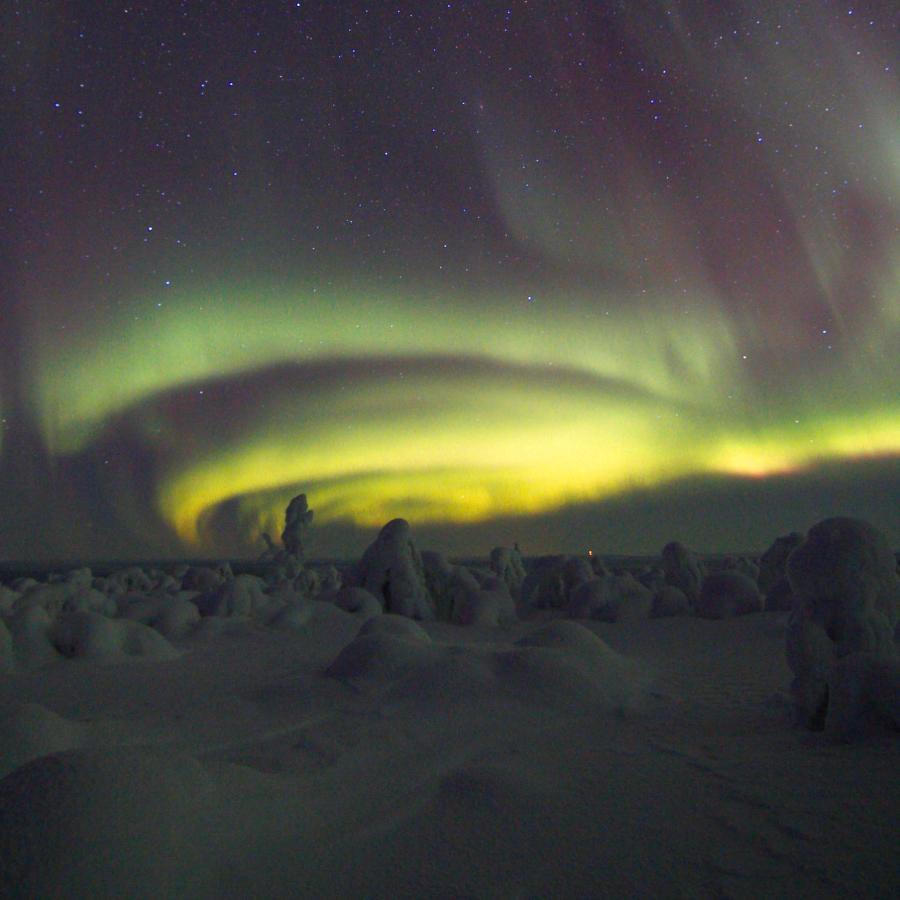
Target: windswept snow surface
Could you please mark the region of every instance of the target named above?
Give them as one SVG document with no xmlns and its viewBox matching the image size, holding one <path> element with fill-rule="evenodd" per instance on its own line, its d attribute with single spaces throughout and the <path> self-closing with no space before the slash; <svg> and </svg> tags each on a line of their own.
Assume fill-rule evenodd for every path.
<svg viewBox="0 0 900 900">
<path fill-rule="evenodd" d="M 554 610 L 535 611 L 510 628 L 377 618 L 364 625 L 359 616 L 323 604 L 283 629 L 240 618 L 174 642 L 180 653 L 170 658 L 63 659 L 0 674 L 0 760 L 0 896 L 151 897 L 890 897 L 900 894 L 898 744 L 890 733 L 844 744 L 793 726 L 785 693 L 792 676 L 784 660 L 786 613 L 764 613 L 719 621 L 688 617 L 575 623 Z"/>
</svg>

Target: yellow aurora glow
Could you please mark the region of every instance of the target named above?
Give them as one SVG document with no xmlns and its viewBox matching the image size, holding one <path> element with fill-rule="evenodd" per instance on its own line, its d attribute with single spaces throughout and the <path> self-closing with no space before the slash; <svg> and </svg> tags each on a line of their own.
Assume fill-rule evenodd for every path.
<svg viewBox="0 0 900 900">
<path fill-rule="evenodd" d="M 900 408 L 870 386 L 891 381 L 891 366 L 842 371 L 843 393 L 823 404 L 802 382 L 769 399 L 762 419 L 742 370 L 741 340 L 711 302 L 671 313 L 672 304 L 612 315 L 584 315 L 582 303 L 529 305 L 498 297 L 467 317 L 459 306 L 430 296 L 404 301 L 344 294 L 313 302 L 249 289 L 216 301 L 183 299 L 153 325 L 103 322 L 64 352 L 47 353 L 35 377 L 35 406 L 43 412 L 46 441 L 59 454 L 80 452 L 99 436 L 111 418 L 124 416 L 160 453 L 156 494 L 159 512 L 186 545 L 201 551 L 210 547 L 204 524 L 222 502 L 239 503 L 249 546 L 261 530 L 277 530 L 285 502 L 298 489 L 308 490 L 321 522 L 347 520 L 373 528 L 399 514 L 424 522 L 472 522 L 505 515 L 535 514 L 694 474 L 719 473 L 755 477 L 798 471 L 816 462 L 897 452 L 900 447 Z M 247 398 L 239 385 L 285 363 L 295 367 Z M 102 353 L 85 352 L 89 345 L 105 345 Z"/>
<path fill-rule="evenodd" d="M 581 39 L 573 42 L 569 11 L 521 18 L 521 42 L 477 30 L 440 69 L 463 74 L 436 100 L 435 83 L 408 78 L 420 62 L 411 58 L 367 83 L 327 79 L 326 112 L 315 93 L 270 84 L 271 57 L 259 55 L 257 75 L 188 96 L 178 89 L 165 116 L 157 78 L 73 79 L 78 95 L 57 101 L 56 62 L 42 75 L 30 67 L 20 80 L 41 115 L 21 118 L 23 176 L 15 286 L 1 301 L 0 407 L 15 423 L 0 432 L 0 485 L 8 496 L 8 534 L 18 541 L 20 509 L 46 510 L 73 545 L 105 551 L 120 525 L 127 546 L 216 552 L 217 514 L 231 515 L 249 552 L 261 529 L 278 532 L 285 502 L 304 489 L 320 521 L 376 527 L 395 515 L 438 525 L 538 514 L 699 476 L 767 479 L 845 460 L 900 457 L 900 148 L 894 35 L 885 19 L 797 5 L 761 16 L 753 3 L 709 8 L 628 4 L 610 18 L 583 3 Z M 332 51 L 304 40 L 304 53 L 326 53 L 310 71 L 332 72 Z M 50 552 L 33 520 L 22 553 Z M 136 126 L 115 104 L 135 91 Z M 181 87 L 198 81 L 192 60 L 182 57 Z M 80 534 L 82 508 L 103 526 Z M 283 68 L 299 72 L 298 54 L 288 53 Z"/>
</svg>

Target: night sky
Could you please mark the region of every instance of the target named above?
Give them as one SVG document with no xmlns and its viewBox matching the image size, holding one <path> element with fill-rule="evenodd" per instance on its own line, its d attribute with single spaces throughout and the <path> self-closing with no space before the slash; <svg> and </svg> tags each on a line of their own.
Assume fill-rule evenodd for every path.
<svg viewBox="0 0 900 900">
<path fill-rule="evenodd" d="M 278 534 L 289 497 L 304 490 L 317 514 L 314 553 L 356 556 L 390 517 L 405 516 L 425 545 L 471 554 L 519 540 L 524 551 L 652 552 L 674 537 L 706 551 L 763 549 L 776 535 L 838 512 L 865 516 L 900 544 L 900 16 L 895 2 L 586 2 L 257 2 L 9 2 L 2 4 L 2 287 L 0 313 L 0 559 L 225 555 L 261 553 L 260 530 Z"/>
</svg>

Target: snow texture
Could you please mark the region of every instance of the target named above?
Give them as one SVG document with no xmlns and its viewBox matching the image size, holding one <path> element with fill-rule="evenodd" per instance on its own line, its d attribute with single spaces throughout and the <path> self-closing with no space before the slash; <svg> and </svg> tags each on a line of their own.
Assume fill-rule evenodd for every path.
<svg viewBox="0 0 900 900">
<path fill-rule="evenodd" d="M 140 622 L 153 628 L 169 640 L 183 639 L 192 633 L 200 619 L 200 612 L 197 605 L 186 597 L 196 597 L 195 592 L 179 592 L 179 595 L 161 594 L 151 594 L 146 596 L 131 594 L 125 595 L 118 603 L 119 614 L 121 618 Z"/>
<path fill-rule="evenodd" d="M 155 659 L 172 659 L 180 652 L 154 629 L 135 621 L 111 619 L 94 612 L 80 611 L 61 614 L 49 629 L 49 640 L 59 654 L 68 658 L 103 660 L 115 660 L 125 656 Z"/>
<path fill-rule="evenodd" d="M 664 585 L 658 589 L 653 598 L 651 613 L 651 617 L 660 618 L 684 615 L 690 613 L 690 605 L 686 595 L 681 589 L 670 585 Z"/>
<path fill-rule="evenodd" d="M 702 618 L 718 619 L 762 611 L 763 601 L 755 581 L 747 575 L 735 570 L 724 570 L 707 575 L 703 580 L 699 596 L 695 605 L 695 613 Z"/>
<path fill-rule="evenodd" d="M 49 633 L 52 622 L 52 618 L 42 606 L 25 606 L 14 612 L 6 621 L 12 637 L 13 651 L 17 665 L 26 668 L 37 668 L 57 660 L 59 656 L 51 642 Z"/>
<path fill-rule="evenodd" d="M 897 654 L 894 636 L 900 614 L 900 586 L 894 556 L 884 536 L 870 524 L 858 519 L 832 518 L 816 524 L 787 559 L 787 575 L 795 598 L 786 639 L 787 660 L 794 674 L 792 689 L 799 720 L 814 728 L 823 727 L 829 704 L 829 679 L 834 662 L 853 653 L 868 653 L 891 657 Z"/>
<path fill-rule="evenodd" d="M 14 654 L 12 637 L 4 621 L 0 618 L 0 672 L 11 671 L 14 666 Z"/>
<path fill-rule="evenodd" d="M 313 605 L 310 601 L 300 600 L 298 601 L 279 605 L 271 611 L 266 621 L 267 627 L 286 631 L 306 629 L 312 619 L 313 611 Z"/>
<path fill-rule="evenodd" d="M 616 622 L 639 618 L 646 618 L 650 615 L 653 595 L 651 591 L 629 574 L 593 577 L 577 584 L 570 592 L 566 607 L 567 614 L 573 619 L 590 619 L 608 622 Z"/>
<path fill-rule="evenodd" d="M 668 543 L 662 550 L 662 560 L 666 583 L 683 591 L 692 609 L 699 598 L 700 589 L 704 574 L 703 568 L 693 552 L 678 541 Z"/>
<path fill-rule="evenodd" d="M 337 590 L 320 595 L 320 599 L 334 603 L 338 608 L 354 614 L 365 620 L 374 616 L 381 615 L 382 611 L 381 603 L 371 592 L 359 587 L 344 587 Z"/>
<path fill-rule="evenodd" d="M 804 535 L 798 532 L 792 533 L 778 537 L 759 559 L 759 570 L 758 585 L 765 598 L 765 609 L 772 611 L 789 611 L 793 604 L 793 597 L 787 578 L 787 560 L 790 554 L 804 539 Z"/>
<path fill-rule="evenodd" d="M 300 494 L 291 500 L 286 510 L 285 517 L 285 525 L 281 537 L 285 552 L 302 563 L 305 559 L 306 549 L 305 543 L 313 520 L 314 514 L 313 510 L 309 509 L 306 494 Z"/>
<path fill-rule="evenodd" d="M 538 558 L 534 563 L 532 570 L 523 581 L 521 596 L 526 606 L 542 609 L 565 609 L 579 587 L 595 578 L 596 574 L 590 560 L 584 557 L 552 555 Z"/>
<path fill-rule="evenodd" d="M 521 553 L 518 548 L 494 547 L 490 555 L 490 568 L 504 581 L 511 596 L 515 600 L 520 599 L 522 586 L 526 576 L 526 572 Z"/>
<path fill-rule="evenodd" d="M 80 724 L 64 718 L 39 704 L 14 702 L 4 709 L 0 709 L 0 779 L 31 760 L 48 754 L 76 748 L 84 741 L 85 728 Z"/>
<path fill-rule="evenodd" d="M 697 582 L 701 567 L 688 551 L 672 553 L 668 567 L 602 566 L 575 556 L 545 557 L 528 569 L 516 609 L 507 566 L 455 565 L 439 552 L 417 554 L 406 522 L 389 523 L 343 588 L 340 573 L 304 565 L 290 579 L 234 575 L 226 564 L 160 571 L 145 565 L 100 578 L 81 568 L 0 588 L 0 897 L 175 897 L 192 900 L 226 897 L 710 897 L 779 896 L 894 897 L 900 880 L 894 823 L 900 802 L 895 743 L 900 737 L 900 661 L 893 640 L 898 624 L 896 560 L 873 528 L 852 520 L 830 520 L 813 528 L 785 565 L 797 605 L 788 624 L 782 612 L 701 621 L 708 586 L 723 585 L 718 611 L 751 594 L 745 561 L 713 563 L 722 571 Z M 799 706 L 822 734 L 791 728 L 791 701 Z M 686 573 L 696 581 L 695 600 L 664 579 Z M 422 603 L 441 614 L 414 618 Z"/>
<path fill-rule="evenodd" d="M 225 581 L 215 588 L 197 597 L 195 603 L 202 616 L 245 616 L 250 615 L 265 603 L 266 597 L 264 592 L 265 584 L 261 578 L 248 574 L 241 574 Z"/>
<path fill-rule="evenodd" d="M 852 653 L 834 662 L 828 675 L 829 698 L 825 729 L 831 737 L 841 740 L 852 740 L 879 731 L 900 732 L 900 656 L 865 653 Z"/>
<path fill-rule="evenodd" d="M 427 590 L 422 559 L 412 539 L 409 523 L 403 519 L 394 519 L 384 526 L 375 540 L 365 551 L 358 567 L 358 584 L 377 598 L 386 612 L 393 613 L 423 620 L 434 618 L 434 610 L 431 598 Z"/>
<path fill-rule="evenodd" d="M 0 897 L 154 898 L 196 896 L 203 886 L 210 887 L 206 878 L 205 849 L 210 832 L 204 814 L 209 808 L 214 786 L 196 759 L 129 749 L 117 751 L 74 750 L 42 756 L 13 771 L 0 782 Z"/>
</svg>

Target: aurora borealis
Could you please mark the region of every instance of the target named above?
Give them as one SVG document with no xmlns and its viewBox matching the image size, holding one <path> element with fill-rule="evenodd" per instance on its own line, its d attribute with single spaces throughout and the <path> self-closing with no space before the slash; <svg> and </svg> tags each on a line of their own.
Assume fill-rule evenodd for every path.
<svg viewBox="0 0 900 900">
<path fill-rule="evenodd" d="M 90 3 L 7 5 L 3 13 L 5 273 L 0 304 L 0 558 L 256 554 L 261 529 L 277 535 L 286 501 L 302 489 L 316 512 L 317 552 L 337 556 L 358 553 L 378 526 L 398 514 L 451 552 L 481 553 L 519 538 L 528 552 L 574 550 L 599 542 L 614 552 L 646 552 L 677 536 L 704 550 L 757 549 L 781 531 L 809 527 L 808 515 L 861 514 L 900 541 L 900 90 L 897 77 L 898 17 L 895 3 L 510 2 Z"/>
</svg>

